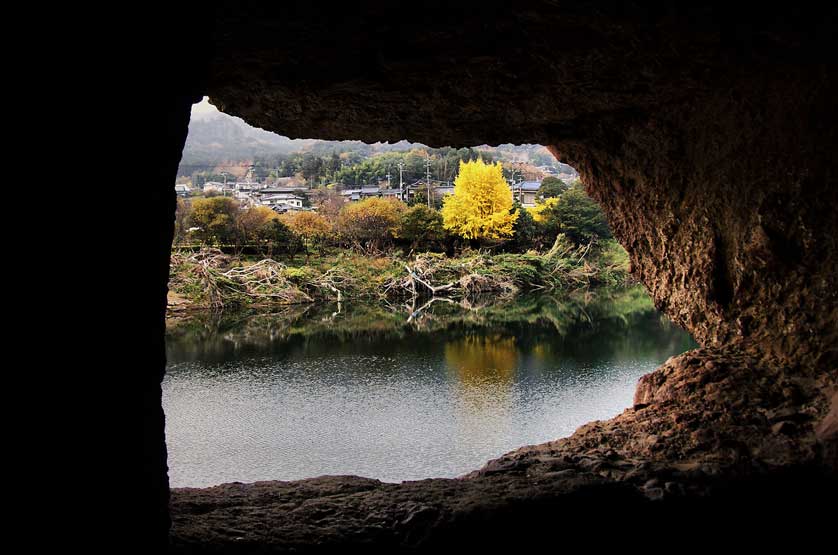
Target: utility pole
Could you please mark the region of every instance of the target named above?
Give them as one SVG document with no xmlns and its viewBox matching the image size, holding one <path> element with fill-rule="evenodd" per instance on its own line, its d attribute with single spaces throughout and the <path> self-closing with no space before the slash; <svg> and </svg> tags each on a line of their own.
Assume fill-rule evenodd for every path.
<svg viewBox="0 0 838 555">
<path fill-rule="evenodd" d="M 389 169 L 387 175 L 386 173 L 387 183 L 387 188 L 390 189 L 391 187 L 391 175 L 389 171 Z"/>
<path fill-rule="evenodd" d="M 515 197 L 515 177 L 514 179 L 515 169 L 511 167 L 511 180 L 510 178 L 511 184 L 511 189 L 513 197 L 514 199 Z M 520 199 L 519 197 L 519 201 L 520 203 Z"/>
<path fill-rule="evenodd" d="M 426 161 L 426 171 L 428 199 L 428 208 L 431 208 L 431 193 L 430 170 L 430 155 L 428 154 Z"/>
<path fill-rule="evenodd" d="M 404 194 L 403 179 L 403 172 L 404 164 L 401 160 L 398 164 L 399 170 L 399 179 L 400 195 L 400 199 L 405 202 Z"/>
</svg>

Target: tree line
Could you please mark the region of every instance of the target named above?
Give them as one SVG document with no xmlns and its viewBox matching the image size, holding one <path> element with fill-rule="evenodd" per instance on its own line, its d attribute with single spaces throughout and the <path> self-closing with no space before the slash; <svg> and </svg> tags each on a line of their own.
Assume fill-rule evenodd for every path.
<svg viewBox="0 0 838 555">
<path fill-rule="evenodd" d="M 494 158 L 491 153 L 479 151 L 473 148 L 444 148 L 433 149 L 413 149 L 408 151 L 385 152 L 369 157 L 362 151 L 334 151 L 329 154 L 303 153 L 280 154 L 256 157 L 253 162 L 253 176 L 259 180 L 300 175 L 311 185 L 333 183 L 349 188 L 371 185 L 387 179 L 389 173 L 392 186 L 399 186 L 399 165 L 402 167 L 402 178 L 406 184 L 425 179 L 427 175 L 426 161 L 430 161 L 430 171 L 432 178 L 438 181 L 450 181 L 455 178 L 459 161 L 480 158 L 490 161 Z"/>
<path fill-rule="evenodd" d="M 318 211 L 302 211 L 279 214 L 265 206 L 242 208 L 236 200 L 228 197 L 178 199 L 175 243 L 243 247 L 268 255 L 322 252 L 327 247 L 351 248 L 369 253 L 380 253 L 396 248 L 408 250 L 452 253 L 464 247 L 485 247 L 508 252 L 520 252 L 550 248 L 561 233 L 574 245 L 594 243 L 612 237 L 604 216 L 598 205 L 586 195 L 580 183 L 568 185 L 555 178 L 547 178 L 542 183 L 539 202 L 534 208 L 526 209 L 513 200 L 511 192 L 503 177 L 502 165 L 478 159 L 459 159 L 453 194 L 445 197 L 440 210 L 421 204 L 410 206 L 394 198 L 370 198 L 359 202 L 322 204 Z"/>
</svg>

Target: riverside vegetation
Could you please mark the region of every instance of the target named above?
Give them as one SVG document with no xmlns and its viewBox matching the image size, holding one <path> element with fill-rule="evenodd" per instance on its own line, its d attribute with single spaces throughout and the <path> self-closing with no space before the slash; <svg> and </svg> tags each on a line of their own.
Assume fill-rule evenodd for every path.
<svg viewBox="0 0 838 555">
<path fill-rule="evenodd" d="M 453 194 L 445 199 L 441 211 L 421 204 L 410 206 L 396 199 L 374 198 L 349 204 L 325 203 L 316 211 L 289 212 L 281 215 L 266 207 L 241 208 L 233 199 L 225 197 L 196 198 L 190 202 L 179 200 L 170 283 L 170 302 L 173 311 L 194 307 L 224 308 L 355 299 L 407 303 L 414 308 L 429 300 L 472 301 L 488 294 L 496 298 L 509 298 L 525 292 L 556 292 L 629 284 L 628 255 L 612 238 L 600 208 L 586 196 L 580 185 L 549 188 L 534 209 L 526 209 L 513 202 L 499 163 L 486 164 L 480 159 L 461 163 Z"/>
<path fill-rule="evenodd" d="M 192 306 L 217 308 L 277 304 L 291 304 L 352 299 L 398 301 L 438 297 L 473 300 L 487 294 L 508 298 L 522 292 L 572 290 L 604 285 L 621 286 L 627 284 L 627 258 L 617 245 L 609 242 L 604 248 L 574 247 L 558 239 L 553 248 L 543 254 L 535 252 L 490 254 L 484 251 L 465 251 L 454 257 L 428 252 L 408 257 L 399 252 L 375 256 L 339 249 L 327 251 L 306 261 L 301 257 L 282 260 L 223 254 L 219 249 L 204 248 L 196 252 L 175 252 L 172 257 L 172 274 L 169 288 L 180 300 L 181 307 Z"/>
</svg>

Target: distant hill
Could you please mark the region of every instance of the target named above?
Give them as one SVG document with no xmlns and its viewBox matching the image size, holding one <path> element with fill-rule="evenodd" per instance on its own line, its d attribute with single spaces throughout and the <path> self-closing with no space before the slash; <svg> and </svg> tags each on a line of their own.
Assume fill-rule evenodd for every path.
<svg viewBox="0 0 838 555">
<path fill-rule="evenodd" d="M 251 126 L 242 119 L 220 112 L 205 99 L 194 106 L 188 134 L 179 170 L 179 175 L 190 175 L 196 172 L 208 172 L 224 164 L 233 166 L 244 165 L 259 157 L 307 152 L 320 156 L 327 156 L 334 152 L 357 152 L 366 157 L 382 152 L 397 151 L 406 151 L 416 148 L 426 148 L 422 144 L 403 141 L 391 144 L 387 143 L 366 144 L 360 141 L 326 141 L 314 139 L 292 139 Z M 514 145 L 508 144 L 495 147 L 484 145 L 475 148 L 493 153 L 498 160 L 529 163 L 537 166 L 551 165 L 562 171 L 573 171 L 570 167 L 557 162 L 545 147 L 538 145 Z"/>
<path fill-rule="evenodd" d="M 215 115 L 193 118 L 189 126 L 189 131 L 181 163 L 181 174 L 187 174 L 205 169 L 210 169 L 219 163 L 251 160 L 255 157 L 276 154 L 285 154 L 304 150 L 317 140 L 293 140 L 249 125 L 239 118 L 216 112 Z"/>
</svg>

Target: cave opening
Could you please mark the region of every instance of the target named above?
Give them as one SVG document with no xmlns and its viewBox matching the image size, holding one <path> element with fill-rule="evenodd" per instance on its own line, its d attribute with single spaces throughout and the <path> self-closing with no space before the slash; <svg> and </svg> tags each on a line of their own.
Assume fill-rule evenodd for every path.
<svg viewBox="0 0 838 555">
<path fill-rule="evenodd" d="M 631 404 L 636 380 L 669 358 L 697 346 L 694 341 L 655 309 L 647 292 L 628 273 L 628 255 L 614 239 L 599 206 L 586 195 L 575 169 L 558 161 L 547 148 L 531 144 L 432 148 L 412 142 L 374 143 L 293 139 L 266 132 L 217 110 L 206 98 L 194 105 L 175 187 L 178 194 L 167 322 L 167 369 L 163 387 L 170 487 L 212 487 L 221 483 L 303 479 L 326 475 L 357 475 L 389 482 L 462 476 L 511 449 L 566 437 L 582 424 L 615 416 Z M 478 161 L 496 164 L 506 199 L 526 224 L 515 223 L 507 237 L 466 240 L 441 228 L 443 203 L 455 191 L 462 165 Z M 356 240 L 354 223 L 343 213 L 366 205 L 393 210 L 401 219 L 393 229 L 382 226 L 361 230 L 385 242 L 373 245 Z M 289 246 L 309 232 L 298 220 L 320 219 L 328 234 L 296 252 Z M 398 267 L 410 265 L 430 287 L 457 284 L 454 288 L 416 294 L 416 281 Z M 279 222 L 291 227 L 282 234 L 262 231 Z M 511 272 L 493 275 L 491 267 L 518 264 Z M 261 264 L 277 272 L 273 282 L 256 268 Z M 470 265 L 479 269 L 456 272 L 454 267 Z"/>
</svg>

